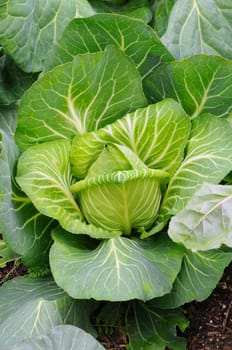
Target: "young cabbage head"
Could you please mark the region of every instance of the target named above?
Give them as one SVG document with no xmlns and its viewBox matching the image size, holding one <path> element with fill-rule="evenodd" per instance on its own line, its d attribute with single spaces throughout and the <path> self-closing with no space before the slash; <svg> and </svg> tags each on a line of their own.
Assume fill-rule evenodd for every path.
<svg viewBox="0 0 232 350">
<path fill-rule="evenodd" d="M 95 162 L 91 166 L 85 179 L 78 182 L 71 186 L 71 190 L 76 196 L 83 214 L 86 219 L 89 223 L 99 227 L 113 231 L 117 230 L 121 231 L 126 235 L 130 235 L 133 229 L 139 231 L 149 228 L 155 220 L 159 209 L 161 198 L 161 185 L 168 176 L 166 172 L 159 170 L 149 169 L 137 156 L 134 152 L 125 146 L 113 145 L 107 145 L 103 150 Z"/>
</svg>

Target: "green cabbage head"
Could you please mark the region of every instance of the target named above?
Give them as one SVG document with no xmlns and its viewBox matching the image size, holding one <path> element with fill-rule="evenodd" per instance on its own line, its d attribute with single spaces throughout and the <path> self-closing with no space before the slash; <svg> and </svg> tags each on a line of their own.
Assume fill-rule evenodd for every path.
<svg viewBox="0 0 232 350">
<path fill-rule="evenodd" d="M 82 212 L 88 223 L 112 231 L 120 231 L 129 236 L 133 230 L 141 231 L 150 227 L 155 220 L 159 209 L 161 198 L 161 183 L 167 176 L 166 171 L 150 169 L 143 163 L 133 151 L 126 147 L 114 144 L 105 146 L 101 153 L 95 161 L 90 167 L 85 178 L 77 182 L 71 186 L 71 190 L 76 197 Z"/>
</svg>

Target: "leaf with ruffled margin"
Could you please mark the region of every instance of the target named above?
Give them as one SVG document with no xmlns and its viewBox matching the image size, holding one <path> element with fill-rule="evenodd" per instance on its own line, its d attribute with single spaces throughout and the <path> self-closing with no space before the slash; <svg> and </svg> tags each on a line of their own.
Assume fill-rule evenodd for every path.
<svg viewBox="0 0 232 350">
<path fill-rule="evenodd" d="M 232 57 L 231 37 L 232 29 L 232 5 L 231 1 L 223 0 L 178 0 L 175 4 L 170 15 L 167 30 L 161 39 L 177 60 L 197 54 L 220 55 L 231 59 Z"/>
<path fill-rule="evenodd" d="M 203 184 L 194 195 L 183 210 L 182 210 L 171 220 L 168 232 L 173 241 L 180 242 L 189 249 L 196 250 L 206 250 L 218 248 L 223 244 L 232 247 L 232 217 L 231 213 L 232 197 L 232 186 Z"/>
<path fill-rule="evenodd" d="M 42 265 L 48 263 L 48 253 L 51 241 L 50 231 L 53 226 L 53 221 L 42 215 L 36 210 L 29 199 L 22 193 L 11 179 L 13 175 L 15 166 L 19 153 L 14 141 L 14 132 L 17 120 L 17 108 L 13 106 L 1 107 L 0 118 L 0 134 L 2 135 L 0 161 L 0 223 L 1 231 L 8 246 L 19 255 L 24 255 L 25 260 L 28 265 L 35 264 Z"/>
<path fill-rule="evenodd" d="M 185 249 L 184 256 L 181 269 L 174 283 L 172 292 L 160 298 L 154 299 L 154 306 L 166 309 L 172 308 L 172 309 L 194 300 L 198 301 L 202 301 L 208 298 L 219 281 L 223 273 L 225 268 L 232 260 L 232 252 L 225 252 L 222 250 L 217 250 L 193 252 L 189 250 Z"/>
<path fill-rule="evenodd" d="M 181 103 L 183 107 L 193 120 L 202 113 L 207 112 L 222 117 L 227 115 L 232 109 L 231 97 L 232 95 L 232 61 L 219 57 L 201 55 L 203 56 L 194 56 L 180 62 L 175 62 L 163 64 L 150 74 L 145 81 L 145 87 L 146 95 L 150 102 L 154 102 L 170 97 Z"/>
<path fill-rule="evenodd" d="M 35 0 L 28 0 L 17 2 L 10 0 L 2 0 L 0 7 L 0 40 L 2 45 L 6 51 L 25 72 L 38 72 L 43 70 L 43 66 L 50 51 L 53 46 L 60 38 L 65 28 L 72 19 L 76 17 L 87 17 L 92 15 L 96 12 L 92 7 L 87 0 L 69 0 L 68 2 L 64 0 L 55 0 L 51 3 L 46 0 L 40 0 L 39 2 Z"/>
<path fill-rule="evenodd" d="M 20 102 L 18 126 L 16 132 L 16 141 L 22 151 L 33 144 L 61 139 L 69 139 L 76 135 L 78 135 L 101 128 L 121 117 L 128 112 L 133 111 L 138 108 L 146 106 L 147 102 L 143 92 L 141 78 L 134 64 L 122 51 L 109 45 L 104 52 L 95 53 L 76 56 L 74 61 L 61 65 L 43 75 L 24 95 Z"/>
<path fill-rule="evenodd" d="M 193 121 L 192 129 L 186 150 L 186 156 L 169 183 L 168 187 L 162 202 L 160 211 L 160 215 L 157 221 L 157 227 L 151 230 L 148 235 L 153 234 L 159 230 L 164 226 L 171 215 L 175 215 L 179 211 L 184 208 L 188 201 L 196 191 L 198 187 L 205 182 L 216 184 L 220 182 L 232 169 L 232 130 L 227 120 L 216 117 L 212 115 L 205 114 L 200 116 Z"/>
<path fill-rule="evenodd" d="M 13 347 L 13 350 L 36 350 L 40 349 L 47 350 L 56 350 L 60 349 L 69 350 L 104 350 L 104 347 L 98 342 L 92 336 L 81 329 L 70 325 L 65 325 L 61 326 L 57 326 L 52 328 L 50 332 L 45 335 L 36 336 L 27 340 L 24 340 Z"/>
<path fill-rule="evenodd" d="M 129 340 L 128 350 L 146 349 L 149 350 L 163 350 L 167 349 L 178 350 L 186 350 L 186 341 L 184 338 L 177 336 L 177 327 L 183 332 L 189 324 L 183 313 L 179 310 L 161 310 L 154 306 L 152 302 L 144 303 L 136 301 L 129 304 L 129 311 L 127 315 L 126 322 Z"/>
<path fill-rule="evenodd" d="M 0 300 L 0 333 L 1 345 L 4 350 L 12 350 L 14 344 L 24 339 L 46 333 L 55 326 L 65 324 L 72 324 L 75 326 L 79 326 L 91 332 L 94 332 L 89 320 L 89 315 L 90 311 L 94 310 L 94 303 L 83 301 L 76 301 L 71 298 L 49 278 L 43 279 L 33 279 L 25 276 L 19 277 L 7 282 L 1 287 Z"/>
<path fill-rule="evenodd" d="M 82 299 L 91 298 L 98 300 L 121 301 L 133 299 L 137 299 L 146 300 L 163 295 L 169 292 L 181 266 L 182 256 L 182 248 L 171 241 L 167 237 L 163 236 L 156 240 L 149 240 L 130 239 L 123 237 L 119 237 L 102 241 L 93 248 L 89 248 L 89 241 L 84 237 L 82 241 L 80 236 L 71 235 L 60 229 L 53 232 L 54 243 L 51 248 L 50 253 L 50 259 L 51 269 L 56 283 L 74 298 Z"/>
<path fill-rule="evenodd" d="M 121 231 L 111 231 L 102 229 L 85 223 L 84 219 L 78 205 L 69 189 L 72 183 L 71 167 L 69 162 L 70 142 L 65 140 L 48 142 L 30 147 L 22 154 L 18 161 L 16 181 L 27 195 L 40 213 L 57 220 L 63 228 L 70 232 L 80 234 L 88 234 L 93 237 L 98 238 L 108 238 L 120 235 Z"/>
<path fill-rule="evenodd" d="M 77 178 L 81 178 L 85 177 L 89 167 L 102 151 L 103 146 L 108 143 L 113 143 L 125 146 L 133 150 L 144 163 L 149 167 L 155 169 L 161 169 L 167 172 L 171 175 L 177 168 L 183 158 L 185 146 L 189 135 L 191 124 L 189 118 L 179 104 L 170 98 L 154 105 L 150 105 L 145 108 L 136 110 L 135 112 L 131 113 L 100 130 L 79 137 L 75 137 L 73 141 L 70 158 L 72 165 L 72 172 Z"/>
<path fill-rule="evenodd" d="M 156 68 L 162 62 L 173 61 L 173 57 L 162 43 L 157 35 L 152 28 L 141 21 L 129 17 L 112 14 L 100 14 L 87 18 L 75 19 L 68 25 L 59 41 L 46 62 L 47 69 L 50 69 L 59 64 L 65 63 L 73 60 L 76 55 L 91 52 L 103 51 L 107 45 L 113 45 L 118 47 L 128 55 L 135 63 L 143 78 Z"/>
</svg>

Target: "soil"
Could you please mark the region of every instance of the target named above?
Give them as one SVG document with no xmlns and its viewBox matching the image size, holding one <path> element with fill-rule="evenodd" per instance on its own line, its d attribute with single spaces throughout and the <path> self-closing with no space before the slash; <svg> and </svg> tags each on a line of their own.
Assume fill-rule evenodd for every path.
<svg viewBox="0 0 232 350">
<path fill-rule="evenodd" d="M 190 324 L 184 335 L 187 340 L 187 350 L 232 350 L 232 263 L 225 271 L 221 280 L 209 298 L 203 302 L 193 302 L 184 306 L 184 309 L 190 322 Z M 125 333 L 118 329 L 114 334 L 110 336 L 102 334 L 98 339 L 107 350 L 126 350 L 126 346 L 127 338 Z M 16 276 L 26 274 L 26 269 L 24 265 L 11 262 L 5 267 L 0 270 L 0 285 L 6 281 Z"/>
</svg>

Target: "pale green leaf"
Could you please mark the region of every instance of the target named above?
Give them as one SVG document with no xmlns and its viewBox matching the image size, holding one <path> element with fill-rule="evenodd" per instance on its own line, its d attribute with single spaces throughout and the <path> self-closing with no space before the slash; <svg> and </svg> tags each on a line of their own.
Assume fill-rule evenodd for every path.
<svg viewBox="0 0 232 350">
<path fill-rule="evenodd" d="M 90 52 L 94 52 L 103 51 L 107 45 L 113 45 L 118 47 L 128 55 L 135 63 L 143 78 L 157 67 L 162 62 L 171 61 L 173 58 L 151 27 L 141 21 L 125 16 L 110 14 L 100 14 L 88 18 L 74 19 L 67 27 L 64 32 L 62 37 L 46 62 L 47 68 L 51 68 L 59 64 L 71 61 L 78 54 L 82 54 Z"/>
<path fill-rule="evenodd" d="M 11 179 L 14 173 L 14 169 L 19 153 L 14 141 L 14 132 L 17 120 L 17 108 L 13 106 L 8 107 L 1 107 L 0 120 L 0 134 L 2 135 L 0 161 L 0 223 L 1 231 L 8 246 L 14 251 L 20 255 L 24 255 L 24 258 L 28 265 L 35 264 L 47 264 L 48 260 L 48 252 L 51 241 L 50 232 L 53 224 L 51 220 L 38 213 L 28 198 L 22 193 Z"/>
<path fill-rule="evenodd" d="M 232 169 L 232 130 L 227 120 L 218 118 L 211 115 L 202 115 L 193 121 L 192 131 L 187 145 L 185 158 L 170 181 L 162 203 L 158 220 L 158 224 L 164 226 L 171 215 L 175 215 L 179 211 L 184 208 L 188 201 L 193 195 L 197 189 L 202 183 L 207 182 L 214 184 L 219 183 Z M 159 225 L 151 231 L 150 235 L 156 232 L 161 229 Z"/>
<path fill-rule="evenodd" d="M 41 349 L 46 350 L 56 350 L 60 349 L 65 350 L 104 350 L 103 346 L 98 342 L 90 335 L 81 329 L 70 325 L 64 325 L 62 326 L 56 326 L 51 329 L 46 335 L 36 336 L 27 340 L 24 340 L 13 347 L 13 350 L 37 350 Z"/>
<path fill-rule="evenodd" d="M 185 249 L 185 251 L 181 269 L 174 283 L 172 292 L 160 298 L 154 299 L 154 305 L 163 309 L 175 308 L 194 300 L 198 301 L 202 301 L 208 298 L 218 283 L 223 274 L 225 267 L 232 261 L 232 252 L 224 252 L 219 250 L 192 252 L 189 250 Z"/>
<path fill-rule="evenodd" d="M 177 327 L 179 327 L 183 332 L 188 325 L 188 321 L 180 310 L 161 310 L 153 306 L 153 301 L 146 303 L 136 301 L 129 304 L 129 310 L 126 321 L 127 328 L 129 339 L 129 343 L 128 350 L 146 349 L 147 350 L 163 350 L 167 349 L 178 350 L 186 350 L 186 341 L 184 338 L 177 335 Z"/>
<path fill-rule="evenodd" d="M 127 115 L 114 123 L 98 131 L 74 138 L 71 153 L 72 171 L 76 177 L 81 178 L 85 177 L 89 167 L 102 151 L 104 145 L 111 143 L 125 146 L 131 149 L 144 162 L 146 166 L 155 169 L 161 169 L 171 174 L 175 171 L 183 158 L 185 146 L 189 135 L 190 127 L 190 121 L 180 105 L 173 100 L 169 99 L 136 111 Z"/>
<path fill-rule="evenodd" d="M 0 6 L 0 40 L 2 45 L 6 51 L 17 63 L 25 72 L 36 72 L 41 71 L 49 53 L 54 44 L 56 44 L 70 20 L 76 17 L 84 17 L 93 15 L 95 12 L 87 0 L 50 0 L 52 1 L 42 0 L 38 1 L 34 0 L 17 1 L 11 0 L 2 0 Z"/>
<path fill-rule="evenodd" d="M 53 232 L 54 243 L 50 252 L 50 262 L 53 275 L 57 284 L 67 292 L 71 297 L 82 299 L 91 298 L 98 300 L 120 301 L 134 299 L 148 300 L 165 294 L 169 292 L 180 268 L 182 259 L 182 248 L 174 244 L 164 236 L 157 240 L 149 240 L 129 239 L 124 237 L 120 237 L 107 240 L 101 242 L 93 248 L 90 249 L 88 245 L 80 241 L 80 237 L 68 234 L 61 230 Z"/>
<path fill-rule="evenodd" d="M 17 182 L 30 199 L 39 212 L 54 219 L 58 220 L 61 226 L 68 231 L 74 233 L 86 234 L 98 238 L 108 238 L 116 235 L 120 235 L 120 232 L 112 232 L 86 224 L 78 205 L 70 191 L 70 187 L 72 183 L 72 178 L 69 160 L 70 142 L 65 140 L 60 140 L 41 144 L 30 147 L 22 154 L 18 161 Z"/>
<path fill-rule="evenodd" d="M 198 54 L 219 55 L 229 58 L 232 58 L 231 36 L 232 34 L 232 5 L 231 1 L 221 0 L 178 0 L 175 4 L 170 15 L 167 30 L 161 39 L 176 59 L 183 59 L 183 58 Z"/>
<path fill-rule="evenodd" d="M 19 109 L 19 119 L 16 134 L 17 143 L 22 150 L 33 144 L 60 139 L 69 139 L 76 135 L 83 134 L 87 132 L 101 128 L 121 117 L 128 112 L 132 111 L 139 107 L 147 106 L 147 102 L 143 92 L 141 78 L 132 61 L 120 50 L 114 47 L 107 47 L 104 52 L 95 53 L 76 56 L 74 61 L 59 66 L 42 76 L 23 96 Z"/>
<path fill-rule="evenodd" d="M 157 70 L 152 73 L 145 81 L 146 94 L 150 102 L 159 101 L 166 97 L 170 97 L 181 103 L 186 112 L 193 118 L 195 118 L 202 113 L 207 112 L 216 115 L 220 117 L 225 116 L 231 111 L 232 107 L 231 99 L 232 93 L 232 61 L 220 57 L 200 55 L 202 56 L 194 56 L 180 62 L 174 62 L 161 65 Z"/>
<path fill-rule="evenodd" d="M 188 249 L 197 250 L 206 250 L 218 248 L 223 244 L 232 247 L 232 217 L 231 213 L 232 195 L 232 186 L 203 184 L 194 195 L 183 210 L 181 211 L 175 216 L 171 220 L 168 233 L 171 238 L 175 241 L 180 242 L 185 245 Z"/>
<path fill-rule="evenodd" d="M 89 313 L 88 306 L 85 301 L 76 301 L 71 298 L 50 279 L 34 279 L 27 277 L 20 277 L 8 282 L 1 287 L 0 300 L 0 332 L 1 346 L 6 350 L 12 350 L 14 344 L 24 339 L 46 333 L 55 326 L 65 324 L 71 324 L 92 329 L 89 325 Z"/>
</svg>

